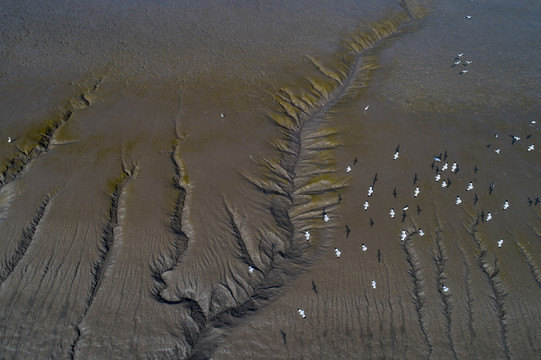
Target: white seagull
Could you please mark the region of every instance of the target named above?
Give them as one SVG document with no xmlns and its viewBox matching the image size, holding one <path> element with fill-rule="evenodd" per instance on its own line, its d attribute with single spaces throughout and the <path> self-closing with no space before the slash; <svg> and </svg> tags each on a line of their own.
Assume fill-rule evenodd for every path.
<svg viewBox="0 0 541 360">
<path fill-rule="evenodd" d="M 468 191 L 472 190 L 473 188 L 473 184 L 470 180 L 470 182 L 467 188 L 465 189 Z"/>
<path fill-rule="evenodd" d="M 373 188 L 371 185 L 368 190 L 368 196 L 371 197 L 374 191 L 373 192 Z"/>
<path fill-rule="evenodd" d="M 492 219 L 492 216 L 490 212 L 488 212 L 486 218 L 486 220 L 487 222 Z"/>
<path fill-rule="evenodd" d="M 441 184 L 442 189 L 443 188 L 447 187 L 447 184 L 445 180 L 443 180 Z"/>
<path fill-rule="evenodd" d="M 335 248 L 335 253 L 338 259 L 340 257 L 341 253 L 341 251 L 337 248 Z"/>
<path fill-rule="evenodd" d="M 348 165 L 346 169 L 346 171 L 348 174 L 351 170 L 351 166 Z"/>
<path fill-rule="evenodd" d="M 439 182 L 440 178 L 441 178 L 440 174 L 437 174 L 435 177 L 435 181 L 438 182 Z"/>
<path fill-rule="evenodd" d="M 12 141 L 11 137 L 8 137 L 8 143 L 11 143 Z"/>
<path fill-rule="evenodd" d="M 456 56 L 461 57 L 465 54 L 464 53 L 460 53 Z"/>
<path fill-rule="evenodd" d="M 454 162 L 451 168 L 451 172 L 456 172 L 457 168 L 457 164 L 458 163 Z"/>
<path fill-rule="evenodd" d="M 362 245 L 362 250 L 363 252 L 367 251 L 367 247 L 363 244 Z"/>
<path fill-rule="evenodd" d="M 392 219 L 393 218 L 395 217 L 395 213 L 394 209 L 391 209 L 389 213 Z"/>
<path fill-rule="evenodd" d="M 304 318 L 306 318 L 306 316 L 304 310 L 300 308 L 298 308 L 298 312 L 300 315 L 301 316 Z"/>
<path fill-rule="evenodd" d="M 458 195 L 456 199 L 455 205 L 459 205 L 462 201 Z"/>
<path fill-rule="evenodd" d="M 421 237 L 425 235 L 424 231 L 420 228 L 419 229 L 419 236 L 421 236 Z"/>
<path fill-rule="evenodd" d="M 503 205 L 503 210 L 506 210 L 509 206 L 509 201 L 508 203 L 507 199 Z"/>
<path fill-rule="evenodd" d="M 444 285 L 443 286 L 442 288 L 443 292 L 448 292 L 449 288 Z"/>
<path fill-rule="evenodd" d="M 395 160 L 399 157 L 399 152 L 398 151 L 396 152 L 395 153 L 393 157 L 394 161 Z"/>
<path fill-rule="evenodd" d="M 252 266 L 249 266 L 249 273 L 253 273 L 254 269 Z"/>
<path fill-rule="evenodd" d="M 407 234 L 405 230 L 402 230 L 401 235 L 401 241 L 403 241 L 407 238 Z"/>
<path fill-rule="evenodd" d="M 504 241 L 503 239 L 499 240 L 497 243 L 499 248 L 501 248 Z"/>
<path fill-rule="evenodd" d="M 534 145 L 533 144 L 528 147 L 528 151 L 533 151 L 534 149 Z"/>
<path fill-rule="evenodd" d="M 366 105 L 368 106 L 365 106 L 364 111 L 365 109 L 365 111 L 369 109 L 370 105 Z"/>
<path fill-rule="evenodd" d="M 498 155 L 499 154 L 501 150 L 500 149 L 496 149 L 495 151 Z"/>
<path fill-rule="evenodd" d="M 305 237 L 308 242 L 310 239 L 310 235 L 309 231 L 305 231 Z"/>
<path fill-rule="evenodd" d="M 472 16 L 470 15 L 466 15 L 467 20 L 468 19 L 471 19 Z"/>
<path fill-rule="evenodd" d="M 414 197 L 417 197 L 420 192 L 419 187 L 416 187 L 414 191 Z"/>
<path fill-rule="evenodd" d="M 364 204 L 364 210 L 367 210 L 369 206 L 369 204 L 367 200 Z"/>
<path fill-rule="evenodd" d="M 374 280 L 370 283 L 372 284 L 372 288 L 375 289 L 376 289 L 376 281 Z"/>
<path fill-rule="evenodd" d="M 323 218 L 323 220 L 327 223 L 329 220 L 329 218 L 327 214 L 325 214 Z"/>
<path fill-rule="evenodd" d="M 441 171 L 445 171 L 448 167 L 448 163 L 447 162 L 442 166 Z"/>
</svg>

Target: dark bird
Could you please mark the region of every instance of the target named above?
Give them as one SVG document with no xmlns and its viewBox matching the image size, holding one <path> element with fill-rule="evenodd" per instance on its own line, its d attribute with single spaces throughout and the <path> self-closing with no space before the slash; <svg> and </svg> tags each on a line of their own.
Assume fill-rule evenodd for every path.
<svg viewBox="0 0 541 360">
<path fill-rule="evenodd" d="M 399 144 L 396 148 L 395 152 L 399 152 L 400 146 Z"/>
<path fill-rule="evenodd" d="M 491 195 L 494 189 L 495 184 L 494 183 L 493 181 L 492 181 L 489 187 L 489 195 Z"/>
<path fill-rule="evenodd" d="M 395 199 L 397 199 L 397 195 L 396 186 L 393 191 L 393 195 Z"/>
<path fill-rule="evenodd" d="M 381 252 L 379 248 L 377 254 L 378 261 L 380 264 L 381 260 Z"/>
<path fill-rule="evenodd" d="M 422 211 L 420 207 L 419 206 L 418 204 L 417 206 L 417 214 L 418 216 L 421 212 Z"/>
<path fill-rule="evenodd" d="M 356 156 L 353 162 L 353 165 L 356 165 L 358 163 L 358 159 Z"/>
<path fill-rule="evenodd" d="M 371 217 L 370 219 L 370 224 L 369 222 L 371 229 L 373 227 L 374 223 L 373 219 Z"/>
<path fill-rule="evenodd" d="M 312 281 L 312 290 L 316 293 L 314 294 L 318 294 L 317 287 L 314 281 Z"/>
<path fill-rule="evenodd" d="M 529 196 L 528 199 L 529 207 L 531 207 L 533 203 L 533 202 Z"/>
<path fill-rule="evenodd" d="M 478 197 L 477 194 L 474 194 L 474 205 L 476 205 L 478 201 Z"/>
<path fill-rule="evenodd" d="M 536 197 L 534 205 L 537 206 L 540 201 L 539 197 Z"/>
<path fill-rule="evenodd" d="M 477 173 L 479 169 L 478 168 L 475 164 L 474 171 L 474 173 Z"/>
<path fill-rule="evenodd" d="M 342 200 L 341 194 L 338 194 L 338 204 L 340 204 Z"/>
<path fill-rule="evenodd" d="M 418 178 L 417 173 L 415 173 L 413 181 L 414 186 L 418 180 Z"/>
<path fill-rule="evenodd" d="M 348 238 L 351 230 L 347 224 L 346 225 L 346 238 Z"/>
<path fill-rule="evenodd" d="M 374 186 L 378 179 L 377 172 L 374 176 L 373 180 L 373 184 L 372 185 Z"/>
<path fill-rule="evenodd" d="M 446 161 L 448 156 L 447 151 L 448 150 L 445 150 L 443 158 L 443 161 Z"/>
<path fill-rule="evenodd" d="M 287 345 L 286 334 L 284 331 L 280 330 L 281 335 L 285 345 L 286 343 Z"/>
</svg>

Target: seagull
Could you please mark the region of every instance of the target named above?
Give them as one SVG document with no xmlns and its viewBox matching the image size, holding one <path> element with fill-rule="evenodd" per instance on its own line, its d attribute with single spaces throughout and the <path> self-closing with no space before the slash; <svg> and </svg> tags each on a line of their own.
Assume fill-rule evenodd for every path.
<svg viewBox="0 0 541 360">
<path fill-rule="evenodd" d="M 451 172 L 456 172 L 458 168 L 457 164 L 458 163 L 454 162 L 451 168 Z"/>
<path fill-rule="evenodd" d="M 374 279 L 371 283 L 373 289 L 376 289 L 376 282 Z"/>
<path fill-rule="evenodd" d="M 419 215 L 422 210 L 421 209 L 417 204 L 417 215 Z"/>
<path fill-rule="evenodd" d="M 529 146 L 527 150 L 529 151 L 533 151 L 534 149 L 534 144 L 533 144 Z"/>
<path fill-rule="evenodd" d="M 444 285 L 443 286 L 442 288 L 443 292 L 448 292 L 449 288 Z"/>
<path fill-rule="evenodd" d="M 371 197 L 374 191 L 373 192 L 373 188 L 371 185 L 368 190 L 368 196 Z"/>
<path fill-rule="evenodd" d="M 442 172 L 446 170 L 448 167 L 448 163 L 447 162 L 442 166 L 441 170 Z"/>
<path fill-rule="evenodd" d="M 421 237 L 425 235 L 424 231 L 420 228 L 419 229 L 419 236 L 421 236 Z"/>
<path fill-rule="evenodd" d="M 409 206 L 407 205 L 405 206 L 404 206 L 402 210 L 405 212 L 405 211 L 409 209 Z"/>
<path fill-rule="evenodd" d="M 442 155 L 441 154 L 438 156 L 434 156 L 433 158 L 436 162 L 440 162 L 441 160 Z"/>
<path fill-rule="evenodd" d="M 310 236 L 311 236 L 309 232 L 310 231 L 305 231 L 305 237 L 308 242 L 310 240 Z"/>
<path fill-rule="evenodd" d="M 346 238 L 348 238 L 351 230 L 347 224 L 346 225 Z"/>
<path fill-rule="evenodd" d="M 461 57 L 465 54 L 464 53 L 460 53 L 456 56 Z"/>
<path fill-rule="evenodd" d="M 473 188 L 473 184 L 471 180 L 467 188 L 465 189 L 468 191 L 472 190 Z"/>
<path fill-rule="evenodd" d="M 317 287 L 314 281 L 312 281 L 312 290 L 317 294 L 318 294 Z"/>
<path fill-rule="evenodd" d="M 373 219 L 371 217 L 370 219 L 370 224 L 369 222 L 371 229 L 373 227 L 374 223 Z"/>
<path fill-rule="evenodd" d="M 337 258 L 339 258 L 341 254 L 341 251 L 337 248 L 335 248 L 335 253 Z"/>
<path fill-rule="evenodd" d="M 419 187 L 416 187 L 414 191 L 414 197 L 417 197 L 420 192 Z"/>
<path fill-rule="evenodd" d="M 367 200 L 364 204 L 364 210 L 366 211 L 368 209 L 369 205 L 368 201 Z"/>
<path fill-rule="evenodd" d="M 368 106 L 365 106 L 364 111 L 365 109 L 365 111 L 369 109 L 370 105 L 366 105 Z"/>
<path fill-rule="evenodd" d="M 503 205 L 503 210 L 505 210 L 509 207 L 509 203 L 506 199 L 505 202 Z"/>
<path fill-rule="evenodd" d="M 456 60 L 452 66 L 453 67 L 457 66 L 458 65 L 463 61 L 459 60 L 457 62 Z"/>
<path fill-rule="evenodd" d="M 393 218 L 395 217 L 395 213 L 394 209 L 391 209 L 389 213 L 392 219 Z"/>
<path fill-rule="evenodd" d="M 497 243 L 499 248 L 501 248 L 504 241 L 503 239 L 499 240 Z"/>
<path fill-rule="evenodd" d="M 443 188 L 447 187 L 447 184 L 445 180 L 443 180 L 441 184 L 442 189 Z"/>
<path fill-rule="evenodd" d="M 306 316 L 304 310 L 303 310 L 300 308 L 298 308 L 298 312 L 300 315 L 301 316 L 304 318 L 306 318 Z"/>
<path fill-rule="evenodd" d="M 326 223 L 330 220 L 328 216 L 325 214 L 323 217 L 323 219 Z"/>
<path fill-rule="evenodd" d="M 471 19 L 471 16 L 470 15 L 466 15 L 466 16 L 467 19 Z"/>
<path fill-rule="evenodd" d="M 509 135 L 512 139 L 512 145 L 513 145 L 518 141 L 520 140 L 520 137 L 513 135 Z"/>
<path fill-rule="evenodd" d="M 394 157 L 393 155 L 393 160 L 396 160 L 399 156 L 399 152 L 395 152 Z"/>
<path fill-rule="evenodd" d="M 396 199 L 397 198 L 397 194 L 396 187 L 395 187 L 392 194 L 393 194 L 394 198 Z"/>
<path fill-rule="evenodd" d="M 468 72 L 468 70 L 461 70 L 463 71 L 459 72 L 460 75 L 464 74 Z"/>
<path fill-rule="evenodd" d="M 364 244 L 363 242 L 361 249 L 362 247 L 362 251 L 364 252 L 367 251 L 367 248 Z"/>
<path fill-rule="evenodd" d="M 466 60 L 463 65 L 465 66 L 471 64 L 472 62 L 473 61 Z"/>
<path fill-rule="evenodd" d="M 346 169 L 346 171 L 348 174 L 351 170 L 351 166 L 348 165 Z"/>
<path fill-rule="evenodd" d="M 498 149 L 494 150 L 497 154 L 499 154 L 501 150 L 502 149 Z"/>
<path fill-rule="evenodd" d="M 8 137 L 8 143 L 11 143 L 12 142 L 12 138 L 10 137 Z"/>
<path fill-rule="evenodd" d="M 407 238 L 407 234 L 405 230 L 402 230 L 401 235 L 401 241 L 403 241 Z"/>
<path fill-rule="evenodd" d="M 253 273 L 254 269 L 252 266 L 249 266 L 249 273 Z"/>
<path fill-rule="evenodd" d="M 438 182 L 439 181 L 441 177 L 440 174 L 437 174 L 435 177 L 435 181 Z"/>
<path fill-rule="evenodd" d="M 226 116 L 224 115 L 226 114 L 222 113 L 219 115 L 223 118 Z"/>
<path fill-rule="evenodd" d="M 459 205 L 462 201 L 458 195 L 456 199 L 455 205 Z"/>
<path fill-rule="evenodd" d="M 488 212 L 486 218 L 487 223 L 489 220 L 491 220 L 492 216 L 490 212 Z"/>
<path fill-rule="evenodd" d="M 417 173 L 415 173 L 413 181 L 414 186 L 418 180 Z"/>
</svg>

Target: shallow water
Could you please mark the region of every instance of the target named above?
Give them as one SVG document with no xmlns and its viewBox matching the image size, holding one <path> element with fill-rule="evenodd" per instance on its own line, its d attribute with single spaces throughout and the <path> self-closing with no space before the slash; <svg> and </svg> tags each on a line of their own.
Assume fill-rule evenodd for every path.
<svg viewBox="0 0 541 360">
<path fill-rule="evenodd" d="M 541 10 L 535 2 L 453 2 L 261 2 L 186 2 L 182 3 L 102 2 L 41 5 L 30 2 L 7 2 L 2 28 L 0 82 L 2 186 L 0 192 L 1 251 L 0 256 L 0 351 L 5 358 L 194 358 L 535 358 L 539 352 L 539 318 L 541 205 L 534 202 L 540 196 L 539 102 L 536 38 Z M 436 164 L 433 156 L 448 156 Z M 455 161 L 460 171 L 450 173 Z M 306 320 L 296 312 L 304 308 Z M 437 166 L 442 180 L 435 181 Z"/>
</svg>

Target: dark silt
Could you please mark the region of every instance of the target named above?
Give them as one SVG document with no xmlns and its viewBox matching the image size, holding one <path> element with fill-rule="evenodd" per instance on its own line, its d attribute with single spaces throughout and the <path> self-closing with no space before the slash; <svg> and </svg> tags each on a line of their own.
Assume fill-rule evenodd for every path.
<svg viewBox="0 0 541 360">
<path fill-rule="evenodd" d="M 540 79 L 538 39 L 541 9 L 534 1 L 373 1 L 101 1 L 41 2 L 3 1 L 0 55 L 0 358 L 289 359 L 377 358 L 404 359 L 535 359 L 541 355 L 541 230 Z"/>
</svg>

